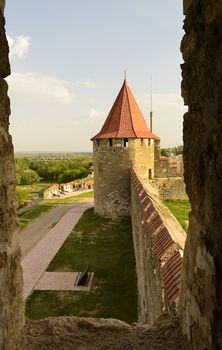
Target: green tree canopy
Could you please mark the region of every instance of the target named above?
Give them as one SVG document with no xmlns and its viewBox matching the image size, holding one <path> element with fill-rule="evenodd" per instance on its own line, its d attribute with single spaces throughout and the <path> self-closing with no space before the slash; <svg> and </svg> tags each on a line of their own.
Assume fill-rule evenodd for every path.
<svg viewBox="0 0 222 350">
<path fill-rule="evenodd" d="M 24 185 L 28 185 L 39 182 L 40 181 L 40 177 L 39 176 L 34 170 L 28 169 L 26 170 L 24 170 L 21 175 L 20 184 Z"/>
</svg>

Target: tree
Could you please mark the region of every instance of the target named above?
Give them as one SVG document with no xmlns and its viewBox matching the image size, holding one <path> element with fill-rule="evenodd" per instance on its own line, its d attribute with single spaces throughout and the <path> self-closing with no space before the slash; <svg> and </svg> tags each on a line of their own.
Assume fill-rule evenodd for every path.
<svg viewBox="0 0 222 350">
<path fill-rule="evenodd" d="M 183 153 L 183 146 L 178 146 L 176 147 L 175 147 L 174 151 L 175 155 L 182 155 Z"/>
<path fill-rule="evenodd" d="M 25 185 L 27 185 L 39 182 L 40 181 L 40 177 L 39 176 L 34 170 L 29 169 L 24 171 L 23 170 L 21 177 L 20 184 Z"/>
<path fill-rule="evenodd" d="M 170 155 L 170 153 L 168 149 L 161 149 L 161 156 L 169 157 Z"/>
<path fill-rule="evenodd" d="M 80 168 L 72 170 L 66 170 L 61 174 L 58 177 L 58 182 L 60 183 L 64 182 L 64 183 L 73 181 L 73 180 L 82 178 L 86 177 L 88 173 L 86 169 L 84 167 L 80 167 Z"/>
</svg>

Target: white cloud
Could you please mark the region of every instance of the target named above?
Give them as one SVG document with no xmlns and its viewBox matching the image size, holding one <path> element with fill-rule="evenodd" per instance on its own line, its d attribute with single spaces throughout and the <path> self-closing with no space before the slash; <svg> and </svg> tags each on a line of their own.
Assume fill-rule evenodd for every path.
<svg viewBox="0 0 222 350">
<path fill-rule="evenodd" d="M 94 88 L 96 87 L 96 83 L 93 81 L 89 79 L 84 79 L 86 80 L 78 80 L 75 82 L 74 83 L 74 84 L 87 88 Z"/>
<path fill-rule="evenodd" d="M 73 94 L 69 91 L 65 85 L 65 82 L 53 76 L 47 75 L 42 75 L 37 73 L 31 72 L 26 73 L 15 73 L 9 76 L 7 80 L 9 84 L 9 95 L 14 98 L 21 99 L 36 101 L 47 102 L 51 103 L 51 102 L 63 104 L 70 104 L 74 98 Z"/>
<path fill-rule="evenodd" d="M 27 55 L 30 44 L 31 38 L 23 35 L 20 35 L 13 38 L 9 36 L 7 36 L 10 52 L 10 56 L 13 58 L 20 59 L 25 58 Z"/>
<path fill-rule="evenodd" d="M 89 117 L 92 119 L 97 119 L 101 120 L 104 116 L 104 112 L 96 110 L 97 109 L 91 108 L 89 111 Z"/>
</svg>

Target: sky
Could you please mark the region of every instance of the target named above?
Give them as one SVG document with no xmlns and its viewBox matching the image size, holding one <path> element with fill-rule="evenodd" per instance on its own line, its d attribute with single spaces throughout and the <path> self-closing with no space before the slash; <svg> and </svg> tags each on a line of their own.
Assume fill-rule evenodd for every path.
<svg viewBox="0 0 222 350">
<path fill-rule="evenodd" d="M 181 74 L 180 65 L 183 61 L 180 52 L 180 42 L 183 35 L 183 16 L 182 1 L 174 0 L 48 0 L 41 1 L 29 0 L 8 0 L 5 8 L 6 29 L 10 50 L 10 58 L 12 73 L 7 79 L 9 86 L 9 95 L 11 99 L 11 117 L 10 128 L 16 152 L 31 151 L 80 152 L 93 150 L 90 138 L 99 132 L 123 83 L 125 69 L 128 83 L 149 125 L 150 98 L 150 80 L 152 75 L 153 105 L 154 118 L 152 131 L 160 137 L 162 147 L 168 147 L 182 144 L 182 131 L 183 115 L 186 111 L 180 93 Z"/>
</svg>

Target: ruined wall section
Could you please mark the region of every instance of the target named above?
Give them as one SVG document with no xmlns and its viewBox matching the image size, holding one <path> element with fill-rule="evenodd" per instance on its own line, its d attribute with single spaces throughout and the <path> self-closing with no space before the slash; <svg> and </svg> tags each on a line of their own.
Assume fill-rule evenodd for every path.
<svg viewBox="0 0 222 350">
<path fill-rule="evenodd" d="M 154 168 L 154 147 L 153 140 L 143 139 L 129 139 L 127 143 L 124 144 L 124 139 L 101 139 L 93 141 L 94 173 L 94 190 L 95 212 L 102 216 L 116 219 L 119 217 L 130 216 L 130 169 L 133 164 L 141 176 L 148 177 L 149 171 L 153 174 Z"/>
<path fill-rule="evenodd" d="M 169 178 L 156 178 L 148 181 L 150 182 L 150 183 L 156 191 L 157 196 L 162 199 L 164 200 L 169 199 L 173 199 L 177 200 L 178 199 L 183 200 L 187 200 L 188 198 L 186 191 L 184 180 L 183 178 L 179 177 L 173 177 Z"/>
<path fill-rule="evenodd" d="M 184 0 L 184 10 L 186 15 L 184 27 L 185 35 L 182 41 L 181 48 L 185 62 L 182 67 L 182 93 L 185 103 L 189 108 L 184 117 L 184 157 L 185 179 L 187 191 L 191 204 L 192 211 L 190 217 L 188 236 L 184 253 L 182 287 L 180 303 L 180 314 L 183 330 L 191 341 L 193 349 L 222 349 L 222 226 L 222 58 L 222 0 Z"/>
<path fill-rule="evenodd" d="M 16 215 L 17 210 L 15 192 L 15 179 L 12 141 L 8 131 L 9 126 L 10 102 L 7 95 L 8 85 L 4 79 L 10 74 L 10 67 L 8 59 L 8 45 L 5 34 L 3 13 L 4 1 L 0 1 L 0 6 L 0 199 L 1 197 L 0 206 L 0 350 L 10 350 L 15 349 L 23 322 L 24 312 L 22 293 L 23 284 L 22 283 L 22 274 L 20 264 L 20 249 L 18 243 L 18 235 L 19 227 Z"/>
<path fill-rule="evenodd" d="M 163 209 L 159 210 L 159 205 L 153 198 L 148 191 L 142 180 L 132 168 L 131 173 L 131 213 L 133 234 L 134 248 L 136 262 L 138 290 L 138 314 L 140 322 L 153 323 L 157 317 L 164 311 L 171 313 L 174 312 L 177 306 L 180 288 L 180 276 L 182 261 L 182 253 L 185 240 L 185 234 L 183 230 L 174 225 L 171 232 L 170 228 L 172 225 L 168 219 L 168 225 L 163 221 L 164 211 L 166 211 L 166 216 L 169 217 L 168 209 L 162 205 Z"/>
<path fill-rule="evenodd" d="M 155 172 L 154 170 L 155 177 L 159 178 L 168 177 L 183 177 L 184 170 L 183 167 L 183 162 L 178 160 L 176 164 L 171 164 L 169 160 L 162 160 L 161 158 L 157 161 L 155 161 Z"/>
</svg>

